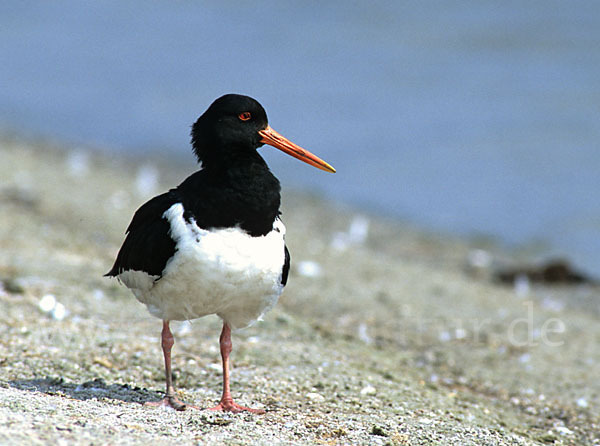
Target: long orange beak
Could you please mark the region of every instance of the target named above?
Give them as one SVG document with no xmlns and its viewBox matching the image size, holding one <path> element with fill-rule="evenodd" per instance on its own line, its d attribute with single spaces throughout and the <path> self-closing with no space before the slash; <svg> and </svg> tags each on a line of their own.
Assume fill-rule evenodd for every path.
<svg viewBox="0 0 600 446">
<path fill-rule="evenodd" d="M 260 141 L 265 144 L 267 144 L 279 149 L 288 154 L 306 163 L 325 171 L 334 173 L 337 171 L 331 165 L 299 146 L 289 140 L 274 130 L 269 125 L 266 128 L 258 132 L 262 137 Z"/>
</svg>

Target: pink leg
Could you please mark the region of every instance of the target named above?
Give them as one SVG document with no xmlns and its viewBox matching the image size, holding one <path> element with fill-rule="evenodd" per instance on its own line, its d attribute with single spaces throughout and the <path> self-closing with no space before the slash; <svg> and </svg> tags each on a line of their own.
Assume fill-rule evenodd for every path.
<svg viewBox="0 0 600 446">
<path fill-rule="evenodd" d="M 176 395 L 175 389 L 172 382 L 171 359 L 171 350 L 174 343 L 174 339 L 169 327 L 169 320 L 163 320 L 162 339 L 162 347 L 165 365 L 166 385 L 166 392 L 165 396 L 161 401 L 153 402 L 147 402 L 144 404 L 151 406 L 167 406 L 179 411 L 184 411 L 187 407 L 198 409 L 197 407 L 190 405 L 184 403 L 177 398 Z"/>
<path fill-rule="evenodd" d="M 232 350 L 231 333 L 231 329 L 227 323 L 224 323 L 220 338 L 220 349 L 222 358 L 223 370 L 223 391 L 221 400 L 219 404 L 208 410 L 221 411 L 230 411 L 236 413 L 246 411 L 257 414 L 265 414 L 264 410 L 248 408 L 240 405 L 234 402 L 230 391 L 229 368 L 229 357 Z"/>
</svg>

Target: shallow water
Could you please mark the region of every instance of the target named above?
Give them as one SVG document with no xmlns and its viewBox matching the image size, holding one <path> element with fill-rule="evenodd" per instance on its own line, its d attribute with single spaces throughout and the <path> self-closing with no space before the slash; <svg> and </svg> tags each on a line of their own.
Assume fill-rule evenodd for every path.
<svg viewBox="0 0 600 446">
<path fill-rule="evenodd" d="M 549 252 L 565 254 L 589 271 L 600 271 L 600 201 L 597 196 L 600 161 L 600 3 L 592 1 L 418 2 L 305 2 L 293 5 L 261 0 L 242 5 L 235 2 L 18 2 L 0 4 L 0 125 L 12 130 L 57 137 L 75 144 L 106 146 L 120 152 L 162 150 L 191 161 L 188 140 L 189 126 L 214 98 L 226 92 L 241 92 L 258 98 L 266 107 L 273 127 L 333 164 L 339 172 L 332 177 L 265 148 L 262 152 L 285 185 L 315 190 L 334 198 L 412 221 L 432 229 L 465 234 L 490 234 L 509 243 L 549 242 Z"/>
</svg>

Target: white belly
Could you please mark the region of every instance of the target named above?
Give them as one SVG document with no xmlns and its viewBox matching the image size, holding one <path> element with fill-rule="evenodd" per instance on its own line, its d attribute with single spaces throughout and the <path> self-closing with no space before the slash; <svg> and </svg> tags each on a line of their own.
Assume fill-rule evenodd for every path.
<svg viewBox="0 0 600 446">
<path fill-rule="evenodd" d="M 239 228 L 220 229 L 208 231 L 198 227 L 194 221 L 187 223 L 183 217 L 183 206 L 179 203 L 170 207 L 162 216 L 169 221 L 171 229 L 170 234 L 176 244 L 176 252 L 168 262 L 160 280 L 141 271 L 125 271 L 118 278 L 132 290 L 138 300 L 146 305 L 151 314 L 164 320 L 188 320 L 216 313 L 233 328 L 242 328 L 252 324 L 275 305 L 283 289 L 281 278 L 284 261 L 284 245 L 285 227 L 279 219 L 275 221 L 272 232 L 260 237 L 252 237 Z"/>
</svg>

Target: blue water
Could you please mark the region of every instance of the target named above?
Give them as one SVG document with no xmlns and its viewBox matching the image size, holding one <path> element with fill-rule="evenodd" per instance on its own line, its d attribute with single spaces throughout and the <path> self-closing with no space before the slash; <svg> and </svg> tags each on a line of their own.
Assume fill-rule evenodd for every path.
<svg viewBox="0 0 600 446">
<path fill-rule="evenodd" d="M 415 222 L 430 229 L 463 234 L 489 234 L 513 245 L 539 240 L 549 242 L 549 252 L 564 254 L 584 269 L 600 273 L 600 257 L 600 1 L 463 1 L 279 2 L 105 1 L 81 2 L 72 0 L 59 2 L 22 1 L 0 3 L 0 127 L 129 152 L 166 151 L 170 155 L 192 160 L 188 144 L 189 126 L 214 98 L 231 91 L 253 95 L 266 106 L 272 127 L 332 163 L 339 171 L 332 177 L 267 148 L 261 151 L 285 185 L 319 191 L 327 196 Z"/>
</svg>

